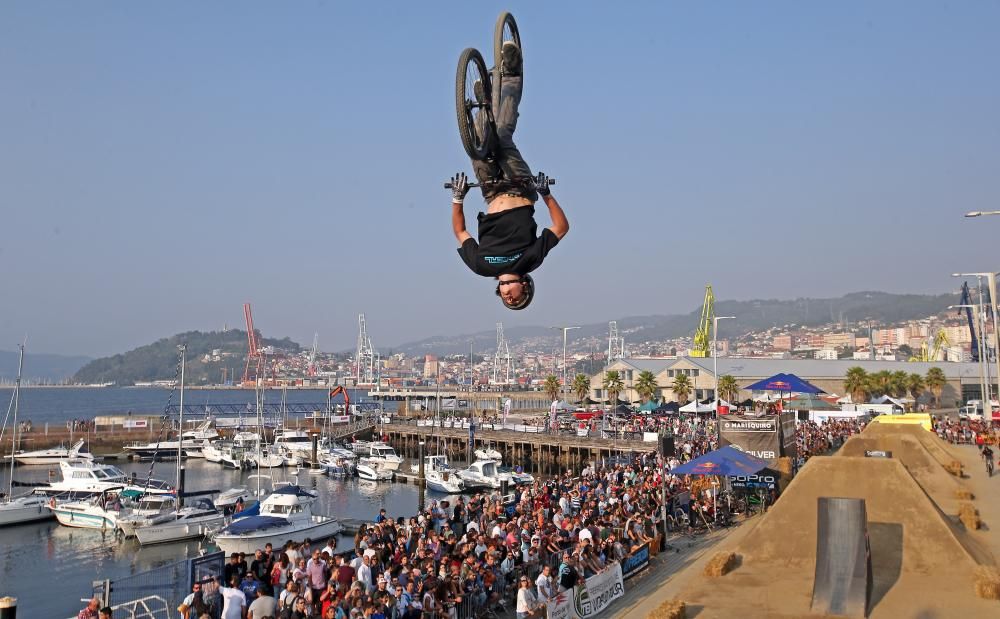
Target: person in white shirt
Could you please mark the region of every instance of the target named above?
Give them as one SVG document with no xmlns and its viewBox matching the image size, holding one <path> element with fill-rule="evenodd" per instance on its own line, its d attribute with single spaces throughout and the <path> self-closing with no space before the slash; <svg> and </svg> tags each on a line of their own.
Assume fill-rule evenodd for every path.
<svg viewBox="0 0 1000 619">
<path fill-rule="evenodd" d="M 555 593 L 553 585 L 553 580 L 551 574 L 551 569 L 549 565 L 545 565 L 542 571 L 537 578 L 535 582 L 538 594 L 538 598 L 540 602 L 545 602 L 554 596 Z"/>
<path fill-rule="evenodd" d="M 224 602 L 222 612 L 221 619 L 243 619 L 247 605 L 245 594 L 239 589 L 229 587 L 221 586 L 219 591 L 223 598 Z"/>
<path fill-rule="evenodd" d="M 363 557 L 361 566 L 358 568 L 357 575 L 358 580 L 365 586 L 367 593 L 371 594 L 375 588 L 372 571 L 370 565 L 370 558 L 366 555 Z"/>
<path fill-rule="evenodd" d="M 538 607 L 537 599 L 530 587 L 530 582 L 526 576 L 522 576 L 520 580 L 516 604 L 516 619 L 525 619 L 534 614 Z"/>
</svg>

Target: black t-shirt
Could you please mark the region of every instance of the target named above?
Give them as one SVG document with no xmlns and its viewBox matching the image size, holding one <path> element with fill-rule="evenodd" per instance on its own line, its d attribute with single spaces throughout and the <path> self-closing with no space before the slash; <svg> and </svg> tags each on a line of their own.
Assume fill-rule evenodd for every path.
<svg viewBox="0 0 1000 619">
<path fill-rule="evenodd" d="M 505 273 L 524 275 L 539 267 L 548 253 L 560 240 L 549 228 L 543 229 L 542 234 L 537 237 L 537 225 L 534 219 L 534 206 L 523 206 L 492 214 L 478 213 L 479 242 L 472 238 L 466 240 L 458 251 L 466 265 L 475 273 L 489 277 L 495 277 Z"/>
</svg>

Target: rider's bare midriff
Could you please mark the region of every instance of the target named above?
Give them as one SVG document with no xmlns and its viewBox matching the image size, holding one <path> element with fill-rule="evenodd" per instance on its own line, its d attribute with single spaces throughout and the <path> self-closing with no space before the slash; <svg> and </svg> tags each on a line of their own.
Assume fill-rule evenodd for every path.
<svg viewBox="0 0 1000 619">
<path fill-rule="evenodd" d="M 488 204 L 487 213 L 492 214 L 524 206 L 528 206 L 534 203 L 530 200 L 522 196 L 500 195 Z"/>
</svg>

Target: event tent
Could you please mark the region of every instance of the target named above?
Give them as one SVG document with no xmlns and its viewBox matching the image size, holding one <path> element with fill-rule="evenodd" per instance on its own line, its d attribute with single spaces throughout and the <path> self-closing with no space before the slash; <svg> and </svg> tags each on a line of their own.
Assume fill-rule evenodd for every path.
<svg viewBox="0 0 1000 619">
<path fill-rule="evenodd" d="M 670 473 L 676 475 L 723 475 L 727 476 L 750 475 L 757 473 L 767 466 L 767 462 L 737 449 L 730 445 L 717 449 L 671 470 Z"/>
<path fill-rule="evenodd" d="M 786 400 L 783 404 L 783 408 L 787 410 L 820 411 L 840 411 L 839 407 L 823 399 L 817 397 L 811 394 L 805 394 Z"/>
<path fill-rule="evenodd" d="M 659 405 L 654 400 L 650 400 L 643 404 L 639 407 L 639 411 L 644 412 L 649 412 L 653 411 L 657 409 Z"/>
<path fill-rule="evenodd" d="M 702 413 L 713 412 L 715 411 L 715 407 L 709 404 L 701 404 L 696 401 L 692 401 L 679 409 L 680 412 L 693 413 Z"/>
<path fill-rule="evenodd" d="M 784 373 L 780 373 L 768 378 L 742 388 L 751 391 L 773 391 L 795 393 L 805 393 L 810 394 L 825 393 L 817 387 L 793 374 Z"/>
<path fill-rule="evenodd" d="M 674 413 L 678 412 L 680 407 L 677 402 L 665 402 L 657 407 L 654 412 L 660 414 Z"/>
</svg>

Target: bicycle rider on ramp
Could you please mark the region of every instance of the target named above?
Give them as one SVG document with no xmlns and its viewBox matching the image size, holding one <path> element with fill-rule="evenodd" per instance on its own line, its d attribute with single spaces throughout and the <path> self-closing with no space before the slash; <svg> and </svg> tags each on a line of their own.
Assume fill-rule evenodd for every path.
<svg viewBox="0 0 1000 619">
<path fill-rule="evenodd" d="M 551 180 L 543 173 L 533 174 L 513 141 L 522 91 L 523 61 L 520 47 L 513 41 L 504 41 L 501 50 L 499 107 L 494 117 L 496 132 L 492 157 L 482 159 L 472 158 L 473 168 L 488 209 L 478 214 L 478 241 L 467 231 L 463 208 L 464 199 L 470 188 L 466 174 L 459 173 L 451 179 L 453 230 L 460 246 L 458 252 L 467 266 L 478 275 L 495 278 L 497 282 L 495 292 L 508 309 L 520 310 L 529 306 L 534 294 L 534 283 L 529 274 L 540 266 L 549 252 L 568 232 L 570 226 L 562 209 L 550 191 Z M 540 195 L 546 206 L 553 224 L 537 235 L 534 206 Z M 487 114 L 479 113 L 475 119 L 475 130 L 480 141 L 486 142 L 486 132 L 491 131 Z M 480 103 L 486 98 L 484 86 L 478 79 L 475 85 L 475 97 Z"/>
</svg>

